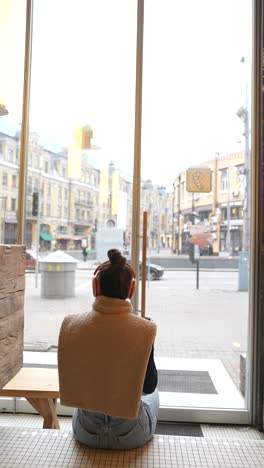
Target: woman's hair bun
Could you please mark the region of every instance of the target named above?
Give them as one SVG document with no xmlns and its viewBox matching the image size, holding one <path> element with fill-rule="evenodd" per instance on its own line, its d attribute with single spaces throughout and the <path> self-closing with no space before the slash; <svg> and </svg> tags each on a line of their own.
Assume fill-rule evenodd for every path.
<svg viewBox="0 0 264 468">
<path fill-rule="evenodd" d="M 121 252 L 119 250 L 115 249 L 111 249 L 107 252 L 109 260 L 112 266 L 113 265 L 118 265 L 121 267 L 123 267 L 124 266 L 126 262 L 126 258 L 122 256 Z"/>
</svg>

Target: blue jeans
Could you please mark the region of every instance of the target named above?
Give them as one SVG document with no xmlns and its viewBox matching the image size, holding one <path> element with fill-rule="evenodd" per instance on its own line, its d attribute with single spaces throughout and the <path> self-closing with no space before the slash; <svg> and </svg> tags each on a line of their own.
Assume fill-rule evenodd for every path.
<svg viewBox="0 0 264 468">
<path fill-rule="evenodd" d="M 80 442 L 92 448 L 124 450 L 141 447 L 152 438 L 156 428 L 159 405 L 159 396 L 157 388 L 152 394 L 142 395 L 139 414 L 137 419 L 125 419 L 108 416 L 102 414 L 89 412 L 81 409 L 74 409 L 72 423 L 74 436 Z"/>
</svg>

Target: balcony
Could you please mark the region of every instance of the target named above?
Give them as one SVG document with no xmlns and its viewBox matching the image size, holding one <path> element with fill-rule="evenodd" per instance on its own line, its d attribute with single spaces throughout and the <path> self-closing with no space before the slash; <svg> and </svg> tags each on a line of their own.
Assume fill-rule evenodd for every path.
<svg viewBox="0 0 264 468">
<path fill-rule="evenodd" d="M 17 211 L 11 212 L 13 211 L 6 211 L 5 214 L 5 222 L 8 223 L 17 223 Z"/>
<path fill-rule="evenodd" d="M 82 199 L 81 200 L 75 201 L 75 206 L 89 208 L 91 209 L 92 207 L 93 209 L 94 203 L 90 201 L 87 202 L 86 200 Z"/>
<path fill-rule="evenodd" d="M 90 227 L 94 225 L 94 223 L 92 219 L 85 220 L 77 218 L 74 221 L 74 225 L 76 225 Z"/>
</svg>

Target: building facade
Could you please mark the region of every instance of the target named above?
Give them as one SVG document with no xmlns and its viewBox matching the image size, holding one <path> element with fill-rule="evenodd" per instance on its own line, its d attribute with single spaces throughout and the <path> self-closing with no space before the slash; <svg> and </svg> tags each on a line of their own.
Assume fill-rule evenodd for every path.
<svg viewBox="0 0 264 468">
<path fill-rule="evenodd" d="M 211 171 L 211 192 L 207 193 L 194 193 L 188 192 L 186 188 L 187 178 L 187 171 L 182 172 L 175 180 L 174 184 L 173 199 L 173 217 L 172 221 L 173 229 L 173 251 L 180 253 L 188 253 L 189 240 L 193 232 L 199 228 L 193 228 L 194 225 L 204 226 L 204 233 L 209 233 L 208 239 L 211 247 L 214 254 L 222 254 L 237 255 L 242 249 L 245 235 L 244 216 L 247 205 L 247 197 L 249 181 L 245 167 L 245 159 L 244 152 L 240 152 L 223 156 L 216 155 L 215 158 L 204 163 L 203 167 L 208 167 Z"/>
</svg>

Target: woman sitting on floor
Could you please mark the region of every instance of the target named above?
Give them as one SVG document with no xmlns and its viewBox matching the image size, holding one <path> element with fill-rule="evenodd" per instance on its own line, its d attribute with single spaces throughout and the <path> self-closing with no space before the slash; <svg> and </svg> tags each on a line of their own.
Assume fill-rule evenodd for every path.
<svg viewBox="0 0 264 468">
<path fill-rule="evenodd" d="M 64 320 L 60 332 L 58 354 L 58 361 L 61 404 L 75 407 L 73 415 L 73 431 L 76 439 L 90 447 L 108 449 L 130 449 L 140 447 L 152 438 L 156 427 L 159 404 L 159 397 L 157 389 L 157 371 L 155 366 L 153 345 L 156 333 L 156 326 L 153 321 L 146 320 L 134 314 L 130 301 L 136 285 L 135 272 L 118 250 L 112 249 L 108 251 L 109 261 L 102 264 L 95 270 L 93 281 L 93 289 L 95 300 L 89 313 L 67 316 Z"/>
</svg>

